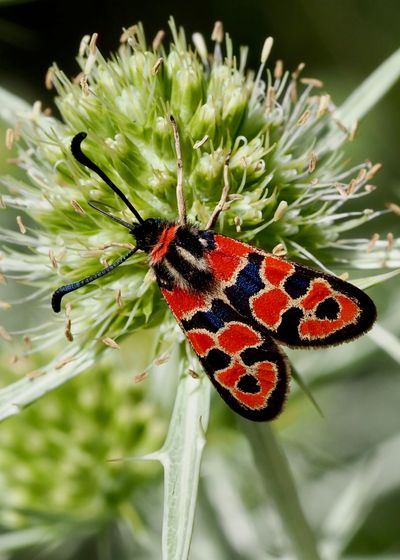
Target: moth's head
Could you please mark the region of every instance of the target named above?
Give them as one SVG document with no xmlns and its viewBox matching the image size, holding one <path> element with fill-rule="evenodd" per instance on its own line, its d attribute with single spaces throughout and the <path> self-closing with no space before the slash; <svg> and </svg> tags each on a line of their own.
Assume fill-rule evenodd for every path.
<svg viewBox="0 0 400 560">
<path fill-rule="evenodd" d="M 162 231 L 165 227 L 165 222 L 159 219 L 153 218 L 148 218 L 141 223 L 133 224 L 131 228 L 132 235 L 136 238 L 136 247 L 140 250 L 142 250 L 149 253 L 159 240 Z"/>
</svg>

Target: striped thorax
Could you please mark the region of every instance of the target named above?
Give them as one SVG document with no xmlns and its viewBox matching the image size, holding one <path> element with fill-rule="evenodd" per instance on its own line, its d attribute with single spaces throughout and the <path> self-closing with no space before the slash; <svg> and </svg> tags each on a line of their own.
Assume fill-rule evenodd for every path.
<svg viewBox="0 0 400 560">
<path fill-rule="evenodd" d="M 136 239 L 138 247 L 148 253 L 150 257 L 150 264 L 154 271 L 160 287 L 171 290 L 178 287 L 191 291 L 208 291 L 212 288 L 213 276 L 207 254 L 214 246 L 213 235 L 212 231 L 204 231 L 191 224 L 179 225 L 169 222 L 164 222 L 152 219 L 153 220 L 145 220 L 143 224 L 138 225 L 132 233 Z"/>
</svg>

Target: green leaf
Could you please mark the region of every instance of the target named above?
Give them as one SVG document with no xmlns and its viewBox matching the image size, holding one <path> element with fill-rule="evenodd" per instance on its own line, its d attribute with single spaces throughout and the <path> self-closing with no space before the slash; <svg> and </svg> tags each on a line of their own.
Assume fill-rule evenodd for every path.
<svg viewBox="0 0 400 560">
<path fill-rule="evenodd" d="M 27 376 L 20 380 L 7 386 L 0 390 L 0 421 L 10 416 L 16 415 L 25 407 L 42 396 L 71 379 L 89 367 L 94 363 L 94 357 L 91 352 L 87 351 L 84 353 L 79 353 L 72 357 L 72 361 L 66 364 L 61 368 L 57 367 L 57 364 L 53 362 L 46 367 L 46 371 L 41 375 L 30 377 Z M 63 357 L 58 357 L 58 363 L 62 363 Z"/>
<path fill-rule="evenodd" d="M 381 99 L 390 89 L 400 77 L 400 49 L 398 49 L 364 80 L 335 112 L 334 117 L 343 125 L 350 130 L 352 126 L 369 112 Z M 338 127 L 334 127 L 322 150 L 335 150 L 349 135 Z"/>
<path fill-rule="evenodd" d="M 371 108 L 380 101 L 380 100 L 398 80 L 400 76 L 400 49 L 398 49 L 364 80 L 359 87 L 355 89 L 352 93 L 341 106 L 335 114 L 345 126 L 350 126 L 355 122 L 359 120 L 370 111 Z"/>
<path fill-rule="evenodd" d="M 400 274 L 400 269 L 396 269 L 396 270 L 381 274 L 363 278 L 354 280 L 351 280 L 351 283 L 363 290 L 374 286 L 382 283 Z"/>
</svg>

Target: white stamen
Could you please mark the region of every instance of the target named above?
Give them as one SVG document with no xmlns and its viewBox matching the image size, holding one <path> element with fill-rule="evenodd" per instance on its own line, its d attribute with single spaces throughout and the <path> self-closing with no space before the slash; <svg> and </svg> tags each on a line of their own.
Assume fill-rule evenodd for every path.
<svg viewBox="0 0 400 560">
<path fill-rule="evenodd" d="M 194 145 L 193 144 L 193 149 L 198 149 L 202 146 L 208 141 L 209 137 L 207 134 L 200 140 L 196 141 Z"/>
<path fill-rule="evenodd" d="M 199 55 L 202 61 L 205 66 L 208 62 L 208 53 L 206 44 L 204 38 L 202 34 L 196 32 L 192 36 L 192 40 Z"/>
<path fill-rule="evenodd" d="M 25 233 L 26 235 L 26 228 L 22 221 L 22 220 L 21 216 L 17 216 L 16 219 L 16 220 L 20 233 L 24 235 Z"/>
<path fill-rule="evenodd" d="M 121 290 L 122 289 L 118 289 L 115 296 L 116 302 L 119 308 L 123 306 L 123 300 Z"/>
<path fill-rule="evenodd" d="M 277 60 L 275 65 L 274 72 L 274 78 L 278 80 L 279 80 L 282 78 L 283 72 L 283 61 L 281 60 Z"/>
<path fill-rule="evenodd" d="M 12 149 L 14 141 L 14 137 L 15 137 L 14 131 L 12 128 L 8 128 L 6 131 L 5 138 L 5 144 L 7 149 L 10 150 Z"/>
<path fill-rule="evenodd" d="M 322 81 L 318 79 L 305 77 L 301 79 L 300 78 L 300 82 L 305 85 L 311 86 L 315 88 L 320 88 L 324 85 Z"/>
<path fill-rule="evenodd" d="M 12 340 L 11 336 L 10 335 L 6 329 L 2 326 L 0 324 L 0 338 L 2 338 L 8 342 Z"/>
<path fill-rule="evenodd" d="M 71 205 L 76 212 L 81 215 L 85 215 L 85 212 L 78 202 L 74 199 L 73 199 L 69 202 L 71 202 Z"/>
<path fill-rule="evenodd" d="M 100 249 L 107 249 L 111 247 L 125 248 L 126 249 L 130 250 L 134 248 L 135 247 L 133 244 L 126 242 L 108 242 L 101 245 L 100 244 Z"/>
<path fill-rule="evenodd" d="M 49 248 L 48 254 L 52 268 L 55 269 L 59 268 L 58 267 L 58 263 L 56 259 L 52 250 L 50 249 Z"/>
<path fill-rule="evenodd" d="M 300 126 L 304 125 L 309 119 L 311 116 L 311 111 L 308 109 L 307 108 L 299 118 L 297 122 L 297 125 Z"/>
<path fill-rule="evenodd" d="M 88 97 L 90 93 L 89 87 L 88 85 L 87 76 L 86 74 L 82 74 L 79 81 L 80 86 L 82 90 L 83 95 L 86 97 Z"/>
<path fill-rule="evenodd" d="M 90 41 L 90 35 L 84 35 L 80 43 L 79 50 L 79 56 L 82 57 L 85 55 L 86 51 L 87 48 Z"/>
<path fill-rule="evenodd" d="M 310 174 L 314 172 L 316 167 L 317 159 L 317 155 L 315 151 L 311 151 L 309 155 L 308 162 L 308 171 Z"/>
<path fill-rule="evenodd" d="M 140 382 L 145 380 L 148 376 L 148 374 L 147 372 L 143 372 L 138 374 L 133 377 L 133 382 L 136 384 Z"/>
<path fill-rule="evenodd" d="M 221 21 L 216 21 L 214 25 L 213 31 L 211 36 L 211 40 L 216 42 L 218 43 L 222 43 L 224 35 L 223 24 Z"/>
<path fill-rule="evenodd" d="M 367 181 L 371 180 L 382 168 L 383 167 L 381 163 L 375 163 L 367 173 L 366 178 Z"/>
<path fill-rule="evenodd" d="M 136 24 L 131 26 L 123 30 L 123 32 L 120 37 L 120 43 L 125 43 L 136 34 L 138 29 Z"/>
<path fill-rule="evenodd" d="M 53 89 L 54 85 L 53 83 L 54 75 L 54 71 L 53 67 L 49 67 L 46 73 L 45 78 L 45 86 L 47 90 L 49 90 Z"/>
<path fill-rule="evenodd" d="M 240 217 L 239 216 L 235 216 L 234 221 L 235 226 L 237 234 L 241 232 L 241 225 L 242 221 Z"/>
<path fill-rule="evenodd" d="M 273 255 L 278 257 L 282 257 L 286 255 L 287 254 L 287 250 L 285 246 L 281 243 L 279 243 L 273 248 L 272 253 Z"/>
<path fill-rule="evenodd" d="M 272 221 L 274 222 L 278 221 L 281 217 L 283 217 L 286 212 L 288 207 L 288 203 L 284 200 L 280 202 L 274 214 Z"/>
<path fill-rule="evenodd" d="M 265 41 L 263 47 L 261 57 L 261 63 L 264 64 L 267 60 L 269 56 L 274 42 L 273 37 L 269 36 Z"/>
<path fill-rule="evenodd" d="M 54 366 L 56 370 L 62 369 L 63 367 L 73 361 L 73 358 L 71 357 L 64 357 L 55 364 L 55 366 Z"/>
<path fill-rule="evenodd" d="M 395 214 L 399 216 L 400 216 L 400 206 L 394 203 L 388 203 L 387 202 L 386 207 Z"/>
<path fill-rule="evenodd" d="M 161 56 L 156 62 L 152 68 L 151 71 L 152 75 L 156 75 L 161 67 L 164 61 L 164 60 Z"/>
<path fill-rule="evenodd" d="M 387 251 L 389 252 L 393 249 L 394 245 L 394 237 L 393 233 L 389 232 L 387 235 L 387 243 L 388 243 L 387 247 Z"/>
<path fill-rule="evenodd" d="M 376 244 L 380 237 L 379 233 L 374 233 L 367 247 L 367 251 L 368 253 L 372 252 L 372 251 L 376 245 Z"/>
<path fill-rule="evenodd" d="M 325 95 L 320 96 L 318 109 L 317 112 L 317 117 L 321 117 L 322 116 L 327 112 L 329 108 L 330 100 L 331 99 L 329 94 L 325 94 Z"/>
<path fill-rule="evenodd" d="M 120 347 L 118 343 L 116 341 L 109 337 L 104 337 L 103 339 L 102 337 L 102 342 L 107 346 L 108 346 L 114 349 L 120 349 Z"/>
<path fill-rule="evenodd" d="M 154 50 L 158 50 L 161 45 L 163 40 L 165 36 L 165 31 L 163 30 L 159 30 L 154 38 L 152 43 L 152 47 Z"/>
</svg>

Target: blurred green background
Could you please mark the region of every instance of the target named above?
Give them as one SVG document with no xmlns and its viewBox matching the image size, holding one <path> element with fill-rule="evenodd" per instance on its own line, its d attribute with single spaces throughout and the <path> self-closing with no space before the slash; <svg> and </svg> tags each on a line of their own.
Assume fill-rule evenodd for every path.
<svg viewBox="0 0 400 560">
<path fill-rule="evenodd" d="M 71 77 L 79 71 L 74 59 L 82 34 L 99 32 L 98 45 L 104 55 L 118 48 L 120 29 L 142 20 L 149 41 L 160 28 L 167 29 L 167 19 L 171 13 L 189 36 L 197 30 L 209 38 L 215 20 L 222 20 L 235 43 L 250 46 L 249 67 L 257 68 L 264 39 L 271 34 L 275 41 L 271 59 L 283 58 L 285 66 L 293 69 L 303 60 L 306 64 L 304 75 L 322 79 L 337 106 L 388 56 L 400 47 L 400 4 L 395 0 L 301 0 L 173 2 L 93 1 L 0 1 L 0 85 L 30 102 L 40 99 L 55 111 L 51 93 L 44 88 L 44 75 L 53 60 Z M 321 352 L 290 352 L 290 356 L 325 413 L 321 419 L 301 391 L 293 390 L 285 415 L 276 423 L 297 482 L 304 509 L 319 537 L 325 537 L 324 558 L 400 558 L 400 384 L 399 363 L 366 337 L 348 346 Z M 160 468 L 127 475 L 120 466 L 118 478 L 124 478 L 116 492 L 107 487 L 114 475 L 108 470 L 96 486 L 82 480 L 73 481 L 83 494 L 65 502 L 69 517 L 76 510 L 78 525 L 80 508 L 101 494 L 107 515 L 93 516 L 93 523 L 84 530 L 54 506 L 53 487 L 70 489 L 70 472 L 57 478 L 54 470 L 59 461 L 72 467 L 80 459 L 78 435 L 85 425 L 86 461 L 99 462 L 101 472 L 106 458 L 124 452 L 120 427 L 106 434 L 107 448 L 100 453 L 89 445 L 106 426 L 113 427 L 112 410 L 103 411 L 100 397 L 95 419 L 82 394 L 97 377 L 89 373 L 32 406 L 18 418 L 12 418 L 0 427 L 0 446 L 8 450 L 0 458 L 0 469 L 15 470 L 16 476 L 1 475 L 3 537 L 33 518 L 37 527 L 45 522 L 26 512 L 38 504 L 48 506 L 48 523 L 59 546 L 28 548 L 12 552 L 0 538 L 0 558 L 32 558 L 32 551 L 44 558 L 159 558 L 162 501 Z M 232 414 L 216 398 L 213 403 L 191 558 L 242 559 L 280 558 L 279 546 L 285 537 L 267 497 L 260 490 L 248 447 Z M 361 123 L 357 139 L 348 152 L 353 163 L 366 159 L 383 162 L 383 171 L 376 177 L 377 191 L 367 200 L 370 207 L 381 208 L 388 202 L 400 203 L 400 87 L 398 83 Z M 400 335 L 400 296 L 397 279 L 370 291 L 377 303 L 382 324 L 396 335 Z M 365 236 L 379 231 L 383 239 L 390 230 L 398 239 L 400 218 L 391 213 L 364 227 Z M 157 442 L 164 428 L 157 423 L 168 419 L 168 412 L 162 408 L 145 412 L 146 419 L 157 424 L 151 443 Z M 58 398 L 81 422 L 64 425 L 54 413 Z M 114 529 L 124 515 L 133 529 L 124 547 Z M 40 441 L 40 455 L 50 458 L 48 464 L 37 465 L 37 453 L 29 450 L 29 441 Z M 34 477 L 45 477 L 46 469 L 54 474 L 47 487 L 35 488 Z M 69 523 L 70 543 L 54 529 L 55 518 L 60 525 Z M 125 347 L 125 365 L 119 365 L 119 376 L 131 375 L 129 352 Z M 2 147 L 0 154 L 1 171 L 16 173 L 5 161 L 9 155 Z M 6 507 L 22 508 L 24 515 L 14 519 Z M 131 495 L 125 489 L 131 475 L 138 481 Z M 11 369 L 8 356 L 2 362 L 3 375 Z M 22 317 L 5 318 L 0 321 L 16 324 Z M 135 505 L 128 513 L 123 503 L 132 499 Z M 77 449 L 76 455 L 62 454 L 62 448 Z M 12 446 L 13 437 L 26 442 L 23 446 Z M 111 390 L 108 386 L 98 393 L 103 397 Z M 265 534 L 265 527 L 274 534 L 273 538 Z M 124 416 L 129 432 L 129 413 Z M 28 472 L 18 476 L 23 465 Z M 80 478 L 78 468 L 71 477 Z M 18 501 L 6 497 L 17 494 Z"/>
</svg>

